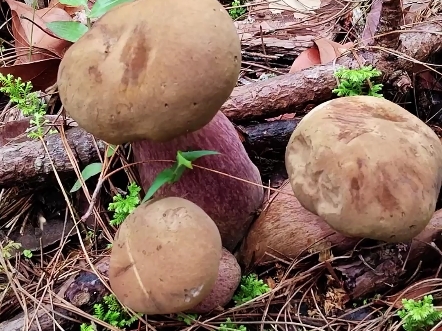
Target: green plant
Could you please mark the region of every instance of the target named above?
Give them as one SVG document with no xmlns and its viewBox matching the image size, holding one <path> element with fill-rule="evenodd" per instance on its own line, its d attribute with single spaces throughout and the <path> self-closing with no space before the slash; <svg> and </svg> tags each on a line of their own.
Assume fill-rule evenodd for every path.
<svg viewBox="0 0 442 331">
<path fill-rule="evenodd" d="M 70 6 L 82 8 L 85 12 L 87 23 L 86 25 L 76 21 L 55 21 L 46 23 L 46 26 L 56 35 L 61 38 L 74 43 L 84 35 L 92 26 L 92 19 L 99 18 L 112 8 L 120 4 L 127 2 L 132 0 L 97 0 L 90 10 L 88 6 L 88 0 L 60 0 L 60 3 Z"/>
<path fill-rule="evenodd" d="M 380 76 L 382 72 L 376 69 L 371 66 L 363 66 L 357 69 L 340 68 L 336 71 L 334 75 L 339 81 L 338 88 L 333 89 L 333 93 L 335 93 L 339 96 L 349 96 L 364 95 L 364 94 L 377 97 L 383 97 L 382 93 L 377 93 L 382 90 L 383 84 L 374 84 L 371 80 L 372 78 Z M 367 81 L 371 82 L 368 85 Z"/>
<path fill-rule="evenodd" d="M 247 331 L 247 329 L 244 325 L 240 325 L 233 323 L 232 322 L 230 318 L 227 318 L 225 323 L 220 324 L 219 331 L 228 331 L 232 330 Z"/>
<path fill-rule="evenodd" d="M 84 323 L 80 325 L 80 331 L 96 331 L 95 328 L 91 325 Z"/>
<path fill-rule="evenodd" d="M 250 274 L 246 276 L 242 276 L 240 285 L 236 293 L 233 298 L 236 305 L 240 305 L 253 299 L 261 295 L 270 291 L 270 287 L 261 280 L 260 280 L 256 274 Z"/>
<path fill-rule="evenodd" d="M 428 329 L 428 327 L 433 326 L 437 322 L 442 319 L 442 312 L 435 309 L 433 305 L 433 299 L 432 295 L 427 295 L 422 299 L 418 301 L 411 299 L 402 299 L 402 303 L 404 308 L 398 311 L 398 316 L 402 319 L 403 323 L 403 327 L 405 331 L 423 331 Z"/>
<path fill-rule="evenodd" d="M 10 259 L 15 251 L 21 248 L 21 244 L 13 241 L 9 240 L 7 244 L 4 246 L 3 247 L 2 252 L 1 252 L 4 258 L 6 259 Z"/>
<path fill-rule="evenodd" d="M 27 258 L 29 259 L 32 258 L 33 254 L 31 250 L 26 249 L 24 250 L 23 251 L 23 255 Z"/>
<path fill-rule="evenodd" d="M 138 319 L 139 315 L 130 316 L 127 312 L 119 303 L 115 296 L 111 294 L 103 297 L 102 303 L 96 304 L 94 306 L 94 312 L 93 316 L 116 327 L 121 328 L 128 326 L 132 324 Z M 88 325 L 84 324 L 85 331 L 89 331 Z"/>
<path fill-rule="evenodd" d="M 215 155 L 220 153 L 215 151 L 201 150 L 199 151 L 190 151 L 184 152 L 178 151 L 176 157 L 176 161 L 170 168 L 166 168 L 158 174 L 151 185 L 142 202 L 149 200 L 155 193 L 161 187 L 166 184 L 173 184 L 179 180 L 186 169 L 193 169 L 192 162 L 201 157 L 209 155 Z"/>
<path fill-rule="evenodd" d="M 233 18 L 231 19 L 236 19 L 244 15 L 247 11 L 247 9 L 243 7 L 238 7 L 242 5 L 241 0 L 235 0 L 231 3 L 231 7 L 235 7 L 230 9 L 229 10 L 229 15 Z"/>
<path fill-rule="evenodd" d="M 18 109 L 22 112 L 24 116 L 31 116 L 30 124 L 34 126 L 28 133 L 28 137 L 35 139 L 43 137 L 44 131 L 44 125 L 48 123 L 49 121 L 45 119 L 47 105 L 39 99 L 37 92 L 31 92 L 33 87 L 32 82 L 23 82 L 20 77 L 16 78 L 10 74 L 4 75 L 0 73 L 0 91 L 6 94 L 10 99 L 11 104 L 16 104 Z M 55 132 L 51 130 L 50 133 Z"/>
<path fill-rule="evenodd" d="M 128 187 L 128 194 L 124 197 L 120 194 L 115 195 L 113 198 L 113 202 L 109 204 L 108 209 L 110 211 L 114 211 L 114 215 L 110 222 L 110 224 L 114 226 L 118 226 L 123 223 L 123 222 L 129 214 L 131 214 L 140 203 L 140 199 L 139 199 L 138 195 L 141 189 L 136 183 L 131 183 Z"/>
<path fill-rule="evenodd" d="M 178 315 L 178 320 L 183 321 L 185 324 L 190 325 L 192 324 L 192 321 L 197 319 L 198 317 L 198 315 L 196 314 L 187 314 L 181 313 L 179 314 Z"/>
</svg>

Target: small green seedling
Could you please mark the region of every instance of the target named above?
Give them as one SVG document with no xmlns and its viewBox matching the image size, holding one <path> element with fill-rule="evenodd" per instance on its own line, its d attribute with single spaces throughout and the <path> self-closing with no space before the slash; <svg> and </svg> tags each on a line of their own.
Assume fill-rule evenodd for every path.
<svg viewBox="0 0 442 331">
<path fill-rule="evenodd" d="M 32 251 L 27 249 L 25 249 L 24 251 L 23 249 L 23 254 L 26 258 L 31 259 L 33 255 Z"/>
<path fill-rule="evenodd" d="M 101 17 L 103 15 L 112 8 L 123 3 L 128 2 L 133 0 L 96 0 L 91 10 L 88 6 L 88 0 L 60 0 L 60 3 L 70 6 L 82 8 L 85 12 L 87 23 L 87 25 L 74 21 L 55 21 L 46 23 L 46 26 L 58 37 L 74 43 L 80 39 L 92 26 L 92 19 Z"/>
<path fill-rule="evenodd" d="M 398 311 L 398 315 L 403 321 L 403 327 L 405 331 L 423 331 L 427 330 L 437 322 L 442 319 L 442 312 L 435 309 L 433 305 L 433 299 L 432 295 L 427 295 L 422 299 L 418 301 L 411 299 L 402 299 L 402 303 L 404 308 Z"/>
<path fill-rule="evenodd" d="M 199 151 L 190 151 L 184 152 L 178 151 L 176 157 L 176 162 L 169 168 L 165 169 L 158 174 L 145 196 L 142 202 L 144 202 L 152 198 L 156 191 L 164 185 L 167 184 L 173 184 L 179 180 L 186 169 L 193 169 L 192 162 L 204 156 L 220 154 L 218 152 L 205 150 L 201 150 Z"/>
<path fill-rule="evenodd" d="M 22 112 L 24 116 L 31 116 L 30 123 L 32 128 L 28 133 L 28 137 L 32 139 L 37 139 L 43 137 L 44 133 L 44 125 L 48 123 L 49 121 L 45 119 L 47 105 L 39 98 L 37 92 L 32 92 L 33 86 L 31 82 L 23 82 L 20 77 L 16 78 L 10 74 L 4 75 L 0 73 L 0 92 L 6 94 L 10 99 L 11 104 L 16 105 L 18 109 Z M 49 133 L 57 132 L 50 129 Z"/>
<path fill-rule="evenodd" d="M 382 84 L 375 84 L 371 82 L 372 78 L 380 76 L 382 72 L 370 66 L 363 66 L 357 69 L 340 68 L 336 71 L 334 75 L 339 79 L 338 87 L 333 90 L 333 93 L 335 93 L 339 96 L 347 96 L 366 95 L 378 97 L 383 97 L 382 93 L 377 93 L 382 90 L 383 86 Z M 368 80 L 372 84 L 366 84 Z"/>
<path fill-rule="evenodd" d="M 117 226 L 121 225 L 128 215 L 131 214 L 140 203 L 140 200 L 138 195 L 141 189 L 136 183 L 131 183 L 128 187 L 128 194 L 124 197 L 120 194 L 115 195 L 113 198 L 113 202 L 109 204 L 108 209 L 110 211 L 114 211 L 113 217 L 110 221 L 110 225 Z"/>
<path fill-rule="evenodd" d="M 247 331 L 247 329 L 244 325 L 240 325 L 233 323 L 232 322 L 230 318 L 227 318 L 225 323 L 220 324 L 219 331 L 235 331 L 233 330 L 242 331 Z"/>
<path fill-rule="evenodd" d="M 242 5 L 242 4 L 240 0 L 235 0 L 231 3 L 231 7 L 236 7 L 234 8 L 229 9 L 229 14 L 231 17 L 234 20 L 246 14 L 247 10 L 245 7 L 238 7 Z"/>
<path fill-rule="evenodd" d="M 103 297 L 102 303 L 96 304 L 94 306 L 94 312 L 93 316 L 111 325 L 119 328 L 128 327 L 134 323 L 138 319 L 140 315 L 130 316 L 127 312 L 119 303 L 115 296 L 113 294 Z M 93 326 L 83 323 L 80 327 L 80 331 L 89 331 L 94 330 Z"/>
<path fill-rule="evenodd" d="M 190 326 L 194 320 L 195 320 L 199 317 L 198 316 L 197 314 L 187 314 L 182 313 L 178 314 L 178 320 L 183 321 L 185 324 Z"/>
<path fill-rule="evenodd" d="M 10 259 L 14 253 L 22 247 L 22 245 L 13 241 L 9 240 L 8 242 L 3 248 L 1 252 L 2 255 L 4 259 Z"/>
<path fill-rule="evenodd" d="M 233 298 L 234 301 L 237 306 L 249 301 L 261 295 L 270 291 L 270 287 L 261 280 L 260 280 L 256 274 L 250 274 L 246 276 L 242 276 L 240 285 L 236 293 Z"/>
</svg>

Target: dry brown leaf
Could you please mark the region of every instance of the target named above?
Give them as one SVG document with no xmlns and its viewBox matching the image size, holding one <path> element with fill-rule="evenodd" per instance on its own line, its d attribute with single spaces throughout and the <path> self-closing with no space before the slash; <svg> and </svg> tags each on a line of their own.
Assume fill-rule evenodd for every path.
<svg viewBox="0 0 442 331">
<path fill-rule="evenodd" d="M 433 91 L 442 91 L 442 85 L 436 78 L 433 73 L 429 71 L 426 67 L 420 64 L 417 63 L 413 65 L 413 73 L 415 73 L 417 77 L 419 77 L 421 81 L 420 82 L 421 86 L 426 89 Z"/>
<path fill-rule="evenodd" d="M 373 1 L 371 7 L 370 11 L 367 16 L 366 21 L 362 35 L 362 42 L 364 45 L 368 45 L 372 44 L 374 40 L 373 37 L 375 36 L 380 19 L 382 7 L 382 1 L 380 0 L 375 0 L 377 1 Z"/>
<path fill-rule="evenodd" d="M 43 91 L 47 88 L 55 84 L 57 79 L 57 74 L 59 65 L 61 60 L 57 58 L 53 58 L 49 59 L 46 59 L 4 67 L 0 67 L 0 73 L 4 75 L 10 74 L 16 77 L 21 77 L 23 81 L 31 81 L 33 86 L 33 90 L 39 90 Z"/>
<path fill-rule="evenodd" d="M 50 52 L 61 58 L 62 58 L 67 48 L 73 43 L 50 36 L 47 32 L 41 30 L 38 26 L 47 30 L 46 22 L 59 21 L 72 21 L 71 16 L 64 10 L 60 8 L 44 8 L 36 11 L 30 6 L 24 3 L 13 0 L 5 0 L 11 9 L 12 13 L 12 30 L 16 43 L 15 45 L 18 56 L 18 63 L 24 63 L 49 58 L 48 54 L 40 53 L 34 54 L 30 57 L 26 54 L 31 42 L 33 47 L 37 47 Z M 22 16 L 28 19 L 21 18 Z"/>
<path fill-rule="evenodd" d="M 71 6 L 64 4 L 60 3 L 59 0 L 51 0 L 49 3 L 48 8 L 59 8 L 65 11 L 71 16 L 82 10 L 82 6 Z M 89 0 L 88 3 L 88 8 L 91 9 L 95 2 L 96 1 L 91 1 Z"/>
<path fill-rule="evenodd" d="M 289 72 L 292 73 L 300 71 L 304 69 L 309 68 L 316 65 L 325 64 L 331 62 L 341 55 L 350 48 L 353 47 L 353 43 L 351 42 L 342 45 L 326 38 L 320 38 L 314 41 L 317 47 L 312 47 L 304 51 L 295 59 Z"/>
<path fill-rule="evenodd" d="M 374 303 L 383 303 L 394 307 L 398 309 L 402 309 L 403 307 L 402 302 L 401 302 L 403 298 L 409 299 L 420 300 L 422 296 L 438 287 L 437 283 L 424 283 L 419 286 L 415 286 L 410 290 L 406 289 L 394 295 L 386 297 L 386 300 L 374 300 Z M 418 281 L 421 282 L 426 279 L 433 279 L 432 278 L 426 278 Z M 410 285 L 411 287 L 414 283 Z"/>
</svg>

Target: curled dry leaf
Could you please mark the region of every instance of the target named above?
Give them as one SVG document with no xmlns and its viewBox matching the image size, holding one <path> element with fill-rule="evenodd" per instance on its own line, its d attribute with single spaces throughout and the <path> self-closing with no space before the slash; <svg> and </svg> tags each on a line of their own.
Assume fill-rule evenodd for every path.
<svg viewBox="0 0 442 331">
<path fill-rule="evenodd" d="M 57 74 L 59 65 L 61 60 L 58 58 L 51 58 L 47 59 L 40 60 L 24 63 L 17 63 L 11 66 L 0 67 L 0 73 L 4 75 L 10 74 L 16 77 L 22 78 L 22 81 L 30 81 L 33 86 L 33 90 L 36 91 L 40 90 L 43 91 L 47 88 L 55 84 L 57 79 Z"/>
<path fill-rule="evenodd" d="M 60 58 L 62 58 L 65 52 L 71 43 L 67 41 L 53 37 L 47 32 L 41 29 L 46 29 L 46 23 L 54 21 L 72 21 L 71 16 L 64 10 L 60 8 L 45 8 L 35 11 L 30 5 L 13 0 L 5 0 L 11 9 L 12 13 L 12 30 L 15 41 L 16 51 L 18 56 L 16 63 L 24 63 L 46 59 L 52 55 L 42 52 L 38 52 L 29 56 L 29 46 L 37 47 L 43 50 L 46 50 Z"/>
<path fill-rule="evenodd" d="M 314 41 L 316 45 L 306 50 L 299 55 L 293 63 L 289 73 L 297 72 L 310 67 L 317 65 L 326 64 L 331 62 L 340 56 L 346 51 L 352 47 L 354 43 L 350 42 L 342 45 L 326 38 L 320 38 Z"/>
</svg>

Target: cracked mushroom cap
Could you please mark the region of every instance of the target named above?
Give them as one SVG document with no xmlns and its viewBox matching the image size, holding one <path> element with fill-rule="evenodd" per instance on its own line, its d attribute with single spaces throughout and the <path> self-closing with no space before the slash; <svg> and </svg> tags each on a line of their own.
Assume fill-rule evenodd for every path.
<svg viewBox="0 0 442 331">
<path fill-rule="evenodd" d="M 112 9 L 95 22 L 91 29 L 66 51 L 59 67 L 57 83 L 61 100 L 68 114 L 84 129 L 98 138 L 112 144 L 121 144 L 140 140 L 167 141 L 186 133 L 195 131 L 208 124 L 229 96 L 237 82 L 241 64 L 241 54 L 240 41 L 231 17 L 217 0 L 138 0 L 124 3 Z"/>
<path fill-rule="evenodd" d="M 421 232 L 429 222 L 435 210 L 442 179 L 442 145 L 435 133 L 423 122 L 403 108 L 385 99 L 368 96 L 340 97 L 319 105 L 303 118 L 294 131 L 287 146 L 285 158 L 286 167 L 293 192 L 303 207 L 321 217 L 335 230 L 346 236 L 362 237 L 389 242 L 400 242 L 410 240 Z"/>
<path fill-rule="evenodd" d="M 157 200 L 150 200 L 138 206 L 133 213 L 128 216 L 117 232 L 113 246 L 110 261 L 109 278 L 111 287 L 118 299 L 124 304 L 137 312 L 151 315 L 176 313 L 193 308 L 209 295 L 217 279 L 222 250 L 221 237 L 215 224 L 203 210 L 193 203 L 182 198 L 170 197 Z"/>
</svg>

